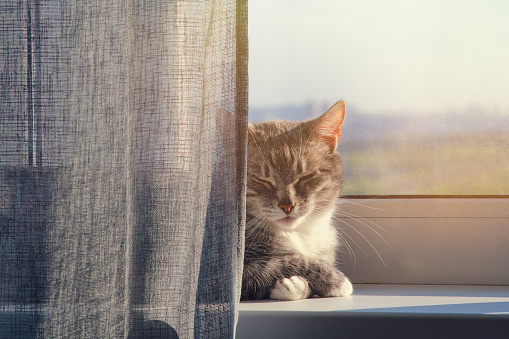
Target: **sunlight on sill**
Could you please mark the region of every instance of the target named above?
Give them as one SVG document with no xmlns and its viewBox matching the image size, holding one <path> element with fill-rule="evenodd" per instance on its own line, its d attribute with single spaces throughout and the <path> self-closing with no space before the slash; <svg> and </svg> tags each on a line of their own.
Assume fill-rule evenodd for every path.
<svg viewBox="0 0 509 339">
<path fill-rule="evenodd" d="M 449 285 L 392 285 L 356 284 L 354 295 L 343 298 L 315 298 L 288 302 L 269 300 L 240 302 L 240 312 L 252 311 L 315 312 L 369 312 L 402 313 L 458 314 L 504 314 L 509 316 L 509 286 L 471 286 Z"/>
<path fill-rule="evenodd" d="M 414 339 L 425 338 L 507 338 L 507 325 L 509 321 L 509 286 L 418 285 L 365 285 L 357 284 L 354 295 L 344 298 L 317 298 L 295 301 L 276 301 L 270 300 L 241 302 L 236 337 L 241 339 L 260 338 L 270 339 L 275 338 L 364 338 L 410 338 Z"/>
</svg>

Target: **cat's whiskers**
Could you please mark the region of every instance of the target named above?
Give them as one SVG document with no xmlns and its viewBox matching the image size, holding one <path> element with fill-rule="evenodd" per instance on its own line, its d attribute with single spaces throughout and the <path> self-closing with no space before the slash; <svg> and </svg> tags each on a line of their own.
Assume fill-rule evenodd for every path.
<svg viewBox="0 0 509 339">
<path fill-rule="evenodd" d="M 382 234 L 373 226 L 375 226 L 388 235 L 392 237 L 390 233 L 382 227 L 374 222 L 368 219 L 354 215 L 354 214 L 342 211 L 337 205 L 333 215 L 333 219 L 337 219 L 360 235 L 369 245 L 377 255 L 383 264 L 387 266 L 380 253 L 373 244 L 363 233 L 350 223 L 341 218 L 344 217 L 355 219 L 360 224 L 372 231 L 388 246 L 389 244 Z M 351 242 L 358 248 L 361 250 L 366 258 L 368 255 L 364 248 L 360 245 L 346 232 L 342 228 L 337 228 L 338 234 L 354 261 L 354 267 L 357 261 L 355 253 L 350 243 Z M 321 216 L 329 208 L 320 206 L 327 206 L 326 201 L 316 201 L 316 206 L 309 212 L 303 216 L 305 221 L 301 224 L 308 222 L 312 222 Z"/>
<path fill-rule="evenodd" d="M 367 252 L 350 236 L 340 228 L 336 228 L 337 234 L 340 239 L 340 244 L 342 245 L 344 244 L 348 251 L 354 262 L 354 268 L 357 261 L 355 252 L 347 239 L 345 239 L 345 236 L 359 248 L 364 254 L 367 258 Z M 317 206 L 310 212 L 305 215 L 306 221 L 312 221 L 319 217 L 323 215 L 325 208 L 320 208 L 322 207 Z M 340 250 L 341 248 L 342 246 L 340 246 Z M 351 227 L 353 226 L 348 225 Z"/>
<path fill-rule="evenodd" d="M 258 227 L 256 230 L 256 234 L 255 232 L 254 236 L 259 236 L 260 233 L 263 232 L 263 227 Z M 247 248 L 251 246 L 254 242 L 254 241 L 247 242 L 247 240 L 245 244 L 246 248 Z M 254 237 L 250 238 L 252 239 L 254 239 Z M 249 238 L 245 238 L 248 239 L 249 239 Z"/>
<path fill-rule="evenodd" d="M 368 224 L 370 224 L 377 227 L 378 228 L 389 236 L 392 237 L 392 235 L 385 229 L 376 223 L 368 219 L 353 214 L 338 210 L 335 217 L 340 218 L 344 217 L 354 219 L 361 224 L 365 226 L 371 230 L 375 233 L 383 240 L 386 245 L 388 245 L 388 244 L 385 238 L 373 227 Z"/>
<path fill-rule="evenodd" d="M 360 236 L 361 236 L 363 240 L 369 244 L 369 245 L 377 255 L 386 268 L 387 266 L 387 265 L 378 251 L 368 238 L 363 234 L 355 227 L 353 226 L 349 223 L 341 218 L 333 218 L 337 220 L 348 226 Z M 363 250 L 364 254 L 366 252 L 361 248 Z M 382 239 L 385 241 L 383 238 Z"/>
<path fill-rule="evenodd" d="M 367 258 L 367 254 L 357 243 L 354 239 L 353 239 L 345 232 L 342 229 L 338 228 L 337 231 L 338 236 L 340 239 L 340 244 L 345 246 L 349 252 L 350 256 L 353 260 L 355 269 L 357 261 L 356 255 L 352 247 L 347 239 L 345 239 L 345 236 L 352 241 L 355 245 L 361 249 Z M 340 246 L 340 251 L 342 246 Z"/>
<path fill-rule="evenodd" d="M 250 223 L 248 227 L 246 227 L 246 235 L 245 233 L 246 238 L 251 238 L 254 234 L 259 232 L 261 227 L 261 222 L 255 222 L 257 223 L 252 222 L 254 223 Z M 252 225 L 253 224 L 255 225 Z"/>
<path fill-rule="evenodd" d="M 246 228 L 246 235 L 250 235 L 254 232 L 258 231 L 259 228 L 263 228 L 268 222 L 267 218 L 258 216 L 253 216 L 253 219 L 252 219 L 247 223 Z"/>
<path fill-rule="evenodd" d="M 389 244 L 381 233 L 376 230 L 378 229 L 383 232 L 390 237 L 393 236 L 387 230 L 371 220 L 354 214 L 346 212 L 340 208 L 343 206 L 349 206 L 344 203 L 346 199 L 341 199 L 338 203 L 334 217 L 334 219 L 338 219 L 342 222 L 347 224 L 351 228 L 360 234 L 360 231 L 349 223 L 344 220 L 339 218 L 343 217 L 354 220 L 360 224 L 366 227 L 372 231 L 388 246 Z M 384 209 L 363 205 L 363 204 L 351 201 L 346 201 L 354 205 L 372 209 L 384 211 L 382 210 Z M 378 256 L 381 255 L 377 252 Z M 375 251 L 376 252 L 375 248 L 372 246 Z"/>
<path fill-rule="evenodd" d="M 386 211 L 382 208 L 376 207 L 366 205 L 358 202 L 354 202 L 353 200 L 348 200 L 345 198 L 341 197 L 338 204 L 341 206 L 346 206 L 344 207 L 353 206 L 358 206 L 369 209 L 375 210 Z M 372 197 L 370 198 L 362 200 L 365 201 L 369 201 L 367 200 L 377 199 L 377 197 Z"/>
<path fill-rule="evenodd" d="M 246 233 L 245 237 L 246 241 L 245 246 L 248 247 L 254 242 L 254 240 L 258 238 L 259 234 L 263 232 L 268 224 L 269 224 L 269 222 L 266 218 L 260 217 L 254 217 L 248 224 L 246 228 Z M 248 243 L 246 239 L 253 239 L 252 241 Z"/>
</svg>

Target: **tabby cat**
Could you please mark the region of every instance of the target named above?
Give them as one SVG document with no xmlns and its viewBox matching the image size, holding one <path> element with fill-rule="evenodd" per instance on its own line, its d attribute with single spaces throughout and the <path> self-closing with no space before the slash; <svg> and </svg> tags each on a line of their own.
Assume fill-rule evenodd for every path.
<svg viewBox="0 0 509 339">
<path fill-rule="evenodd" d="M 320 297 L 349 296 L 354 290 L 348 278 L 335 267 L 336 251 L 339 244 L 338 235 L 331 222 L 340 193 L 342 170 L 340 155 L 335 151 L 340 138 L 345 112 L 344 101 L 339 101 L 319 118 L 300 122 L 283 121 L 279 120 L 249 124 L 247 190 L 247 219 L 245 253 L 241 300 L 269 298 L 283 300 L 294 300 L 316 296 Z"/>
</svg>

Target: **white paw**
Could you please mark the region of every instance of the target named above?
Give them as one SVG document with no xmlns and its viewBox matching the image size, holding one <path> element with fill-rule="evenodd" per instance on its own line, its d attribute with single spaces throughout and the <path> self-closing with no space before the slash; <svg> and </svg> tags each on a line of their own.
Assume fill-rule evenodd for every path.
<svg viewBox="0 0 509 339">
<path fill-rule="evenodd" d="M 297 276 L 293 276 L 289 278 L 285 278 L 280 281 L 272 288 L 270 296 L 271 299 L 282 300 L 294 300 L 305 299 L 310 295 L 311 291 L 309 287 L 308 282 L 303 277 Z"/>
<path fill-rule="evenodd" d="M 332 290 L 327 296 L 332 297 L 343 297 L 351 295 L 353 292 L 353 286 L 349 280 L 348 278 L 344 277 L 344 281 L 340 284 L 338 288 Z"/>
</svg>

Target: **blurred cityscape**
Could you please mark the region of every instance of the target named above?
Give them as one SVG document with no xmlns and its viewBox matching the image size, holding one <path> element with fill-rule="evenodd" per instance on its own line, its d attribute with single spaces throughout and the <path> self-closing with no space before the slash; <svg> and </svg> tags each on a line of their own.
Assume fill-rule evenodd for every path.
<svg viewBox="0 0 509 339">
<path fill-rule="evenodd" d="M 498 109 L 472 106 L 460 111 L 443 113 L 415 114 L 394 113 L 390 114 L 378 114 L 374 112 L 361 112 L 347 105 L 347 111 L 341 139 L 338 148 L 341 154 L 344 168 L 343 195 L 509 195 L 509 112 Z M 294 120 L 303 120 L 319 116 L 334 103 L 315 103 L 311 102 L 300 105 L 285 105 L 278 107 L 250 108 L 250 121 L 264 121 L 273 119 Z"/>
</svg>

